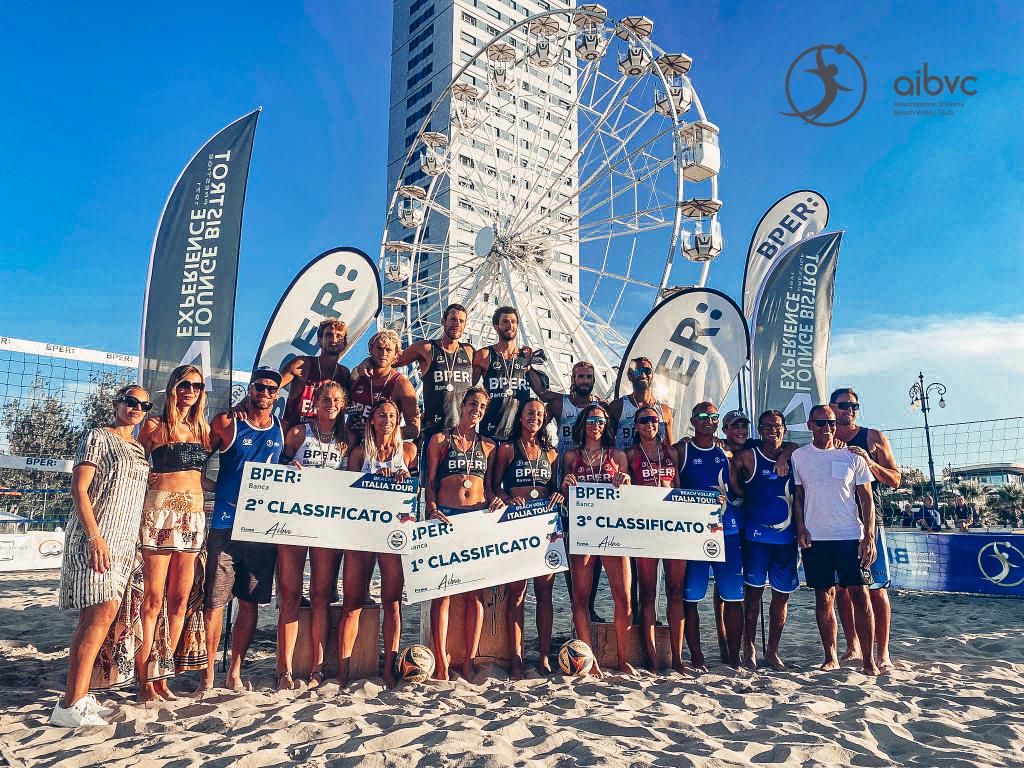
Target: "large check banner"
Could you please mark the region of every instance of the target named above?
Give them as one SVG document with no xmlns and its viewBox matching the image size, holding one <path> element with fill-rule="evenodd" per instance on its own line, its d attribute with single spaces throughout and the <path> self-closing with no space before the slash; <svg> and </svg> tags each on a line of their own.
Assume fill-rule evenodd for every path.
<svg viewBox="0 0 1024 768">
<path fill-rule="evenodd" d="M 570 552 L 574 554 L 610 555 L 688 560 L 725 561 L 724 542 L 719 495 L 715 492 L 627 485 L 616 488 L 610 485 L 584 483 L 569 488 L 568 505 L 569 512 Z"/>
<path fill-rule="evenodd" d="M 401 554 L 409 546 L 416 521 L 416 485 L 414 481 L 397 482 L 392 479 L 367 473 L 275 465 L 247 462 L 244 466 L 232 536 L 235 540 Z"/>
<path fill-rule="evenodd" d="M 562 531 L 557 512 L 548 509 L 546 500 L 536 500 L 523 505 L 510 506 L 499 512 L 478 511 L 449 515 L 450 525 L 435 521 L 418 523 L 413 530 L 411 544 L 403 555 L 406 603 L 414 603 L 567 570 L 568 564 Z"/>
</svg>

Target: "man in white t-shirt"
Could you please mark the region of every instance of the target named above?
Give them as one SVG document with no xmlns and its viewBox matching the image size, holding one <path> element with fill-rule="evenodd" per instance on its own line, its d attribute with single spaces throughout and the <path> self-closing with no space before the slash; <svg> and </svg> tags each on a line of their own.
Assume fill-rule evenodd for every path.
<svg viewBox="0 0 1024 768">
<path fill-rule="evenodd" d="M 828 670 L 839 669 L 837 649 L 837 624 L 833 609 L 837 584 L 846 588 L 854 607 L 856 630 L 863 652 L 863 673 L 876 676 L 880 671 L 873 659 L 874 620 L 867 587 L 872 581 L 869 567 L 875 557 L 875 514 L 871 491 L 872 475 L 865 460 L 858 454 L 833 446 L 837 418 L 829 405 L 816 405 L 811 410 L 807 424 L 813 436 L 813 442 L 796 450 L 791 459 L 796 490 L 794 512 L 807 585 L 815 590 L 817 624 L 825 652 L 825 661 L 819 669 Z"/>
</svg>

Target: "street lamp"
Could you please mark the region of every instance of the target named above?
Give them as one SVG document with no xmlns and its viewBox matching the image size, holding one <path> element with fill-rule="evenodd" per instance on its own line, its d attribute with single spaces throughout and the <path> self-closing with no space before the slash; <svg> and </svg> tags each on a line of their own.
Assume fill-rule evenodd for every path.
<svg viewBox="0 0 1024 768">
<path fill-rule="evenodd" d="M 946 387 L 942 383 L 934 382 L 925 386 L 923 372 L 919 372 L 918 381 L 913 384 L 909 391 L 912 407 L 920 407 L 924 418 L 931 488 L 934 504 L 938 507 L 938 495 L 936 483 L 928 417 L 929 406 L 928 401 L 929 395 L 935 391 L 941 397 L 938 404 L 940 408 L 944 408 L 946 404 L 944 398 Z"/>
</svg>

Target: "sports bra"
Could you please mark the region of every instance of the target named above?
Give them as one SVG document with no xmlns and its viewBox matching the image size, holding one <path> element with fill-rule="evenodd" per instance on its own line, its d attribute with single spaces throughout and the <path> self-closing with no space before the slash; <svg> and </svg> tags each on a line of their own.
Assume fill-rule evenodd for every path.
<svg viewBox="0 0 1024 768">
<path fill-rule="evenodd" d="M 553 489 L 553 474 L 551 464 L 546 450 L 538 446 L 540 453 L 537 460 L 529 460 L 522 449 L 521 441 L 517 440 L 512 444 L 514 456 L 505 469 L 502 479 L 502 488 L 507 491 L 514 488 L 531 487 L 543 488 L 549 491 Z"/>
<path fill-rule="evenodd" d="M 676 477 L 676 467 L 671 455 L 663 443 L 659 443 L 655 455 L 648 457 L 638 442 L 634 447 L 634 457 L 631 468 L 632 479 L 636 485 L 651 486 L 660 486 L 664 480 L 674 484 Z"/>
<path fill-rule="evenodd" d="M 404 446 L 398 449 L 392 457 L 386 461 L 375 460 L 371 461 L 364 453 L 364 459 L 361 472 L 378 473 L 383 469 L 390 469 L 393 474 L 399 471 L 410 471 L 404 459 Z"/>
<path fill-rule="evenodd" d="M 487 458 L 483 448 L 482 440 L 478 433 L 475 437 L 472 446 L 465 452 L 458 450 L 455 445 L 453 437 L 453 430 L 447 430 L 447 451 L 440 461 L 437 472 L 437 479 L 438 485 L 445 478 L 453 475 L 462 476 L 476 476 L 482 478 L 486 475 Z"/>
<path fill-rule="evenodd" d="M 169 473 L 185 471 L 202 471 L 211 452 L 198 443 L 185 442 L 163 443 L 151 452 L 152 470 L 157 473 Z"/>
<path fill-rule="evenodd" d="M 576 448 L 576 461 L 572 473 L 578 482 L 601 483 L 611 483 L 614 477 L 619 471 L 619 467 L 613 456 L 612 449 L 602 449 L 599 461 L 592 466 L 584 459 L 584 448 Z"/>
<path fill-rule="evenodd" d="M 322 435 L 316 432 L 312 423 L 306 423 L 305 428 L 305 437 L 294 458 L 304 467 L 332 469 L 345 469 L 347 465 L 346 459 L 348 447 L 344 442 L 339 443 L 332 432 L 328 433 L 325 440 L 321 440 Z"/>
</svg>

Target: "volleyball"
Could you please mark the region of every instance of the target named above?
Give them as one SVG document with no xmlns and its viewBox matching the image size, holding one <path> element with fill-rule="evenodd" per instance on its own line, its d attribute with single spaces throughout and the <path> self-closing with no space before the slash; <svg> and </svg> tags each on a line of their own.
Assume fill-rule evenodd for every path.
<svg viewBox="0 0 1024 768">
<path fill-rule="evenodd" d="M 396 660 L 396 671 L 401 678 L 412 682 L 424 682 L 433 674 L 435 667 L 435 658 L 430 648 L 421 644 L 415 644 L 401 650 Z"/>
<path fill-rule="evenodd" d="M 558 654 L 558 661 L 560 669 L 567 675 L 578 676 L 587 674 L 594 667 L 595 659 L 591 648 L 581 640 L 574 639 L 562 644 Z"/>
</svg>

